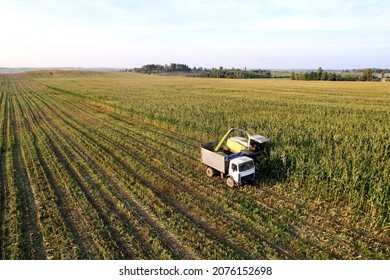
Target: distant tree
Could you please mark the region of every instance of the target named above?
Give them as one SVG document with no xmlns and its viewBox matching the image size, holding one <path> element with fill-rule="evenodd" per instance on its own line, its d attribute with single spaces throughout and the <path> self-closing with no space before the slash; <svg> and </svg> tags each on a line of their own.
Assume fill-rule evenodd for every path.
<svg viewBox="0 0 390 280">
<path fill-rule="evenodd" d="M 334 73 L 330 73 L 328 76 L 328 80 L 331 81 L 336 81 L 336 74 Z"/>
<path fill-rule="evenodd" d="M 322 67 L 319 67 L 317 70 L 317 78 L 319 81 L 322 77 L 323 72 Z"/>
<path fill-rule="evenodd" d="M 296 72 L 292 71 L 291 76 L 291 80 L 296 80 L 295 73 Z"/>
<path fill-rule="evenodd" d="M 317 80 L 318 78 L 317 77 L 317 73 L 312 71 L 309 73 L 308 80 Z"/>
<path fill-rule="evenodd" d="M 366 68 L 368 69 L 364 69 L 362 76 L 363 74 L 363 80 L 366 81 L 372 81 L 373 77 L 373 75 L 374 71 L 370 68 Z"/>
<path fill-rule="evenodd" d="M 327 80 L 328 80 L 328 72 L 322 72 L 320 79 L 324 81 Z"/>
</svg>

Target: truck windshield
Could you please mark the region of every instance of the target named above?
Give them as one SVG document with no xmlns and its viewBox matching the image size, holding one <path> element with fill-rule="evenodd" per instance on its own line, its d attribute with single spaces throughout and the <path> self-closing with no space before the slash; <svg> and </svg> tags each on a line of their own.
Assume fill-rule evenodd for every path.
<svg viewBox="0 0 390 280">
<path fill-rule="evenodd" d="M 250 169 L 254 167 L 254 162 L 252 161 L 246 161 L 248 162 L 241 163 L 239 166 L 239 171 L 242 172 L 240 171 L 245 171 Z"/>
</svg>

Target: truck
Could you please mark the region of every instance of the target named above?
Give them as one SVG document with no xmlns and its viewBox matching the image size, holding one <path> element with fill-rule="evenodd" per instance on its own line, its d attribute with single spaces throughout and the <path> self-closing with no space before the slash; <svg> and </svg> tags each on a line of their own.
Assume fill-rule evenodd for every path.
<svg viewBox="0 0 390 280">
<path fill-rule="evenodd" d="M 214 151 L 217 145 L 217 141 L 207 143 L 201 144 L 201 156 L 202 162 L 206 167 L 206 175 L 209 177 L 219 174 L 222 178 L 226 178 L 226 184 L 231 188 L 242 185 L 248 183 L 253 183 L 255 179 L 255 165 L 253 159 L 249 157 L 244 155 L 242 152 L 227 154 L 222 151 Z"/>
</svg>

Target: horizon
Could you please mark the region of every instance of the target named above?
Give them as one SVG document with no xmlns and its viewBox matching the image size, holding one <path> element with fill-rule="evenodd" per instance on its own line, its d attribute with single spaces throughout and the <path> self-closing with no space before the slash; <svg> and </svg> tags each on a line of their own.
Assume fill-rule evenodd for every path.
<svg viewBox="0 0 390 280">
<path fill-rule="evenodd" d="M 132 67 L 134 68 L 126 67 L 121 68 L 113 67 L 77 67 L 69 66 L 59 67 L 55 66 L 51 67 L 4 67 L 0 66 L 0 74 L 13 74 L 26 72 L 33 71 L 92 71 L 116 71 L 118 72 L 128 70 L 134 70 L 143 66 Z M 285 68 L 266 68 L 262 69 L 258 68 L 245 68 L 249 71 L 254 70 L 260 70 L 274 72 L 295 72 L 299 73 L 302 72 L 317 71 L 319 67 L 314 68 L 289 69 Z M 321 67 L 322 70 L 328 72 L 334 72 L 336 73 L 341 72 L 345 72 L 349 71 L 353 73 L 359 73 L 368 68 L 362 68 L 350 69 L 346 68 L 334 69 L 327 69 Z M 386 70 L 390 72 L 389 68 L 383 68 L 373 67 L 372 70 Z M 220 67 L 213 67 L 209 68 L 201 67 L 205 70 L 217 69 Z M 233 67 L 234 69 L 245 70 L 244 68 Z M 220 66 L 227 70 L 231 70 L 233 68 L 227 68 Z M 189 67 L 192 69 L 194 67 Z"/>
<path fill-rule="evenodd" d="M 324 69 L 339 69 L 390 68 L 390 55 L 387 51 L 390 47 L 390 20 L 388 16 L 390 9 L 385 0 L 351 1 L 318 1 L 300 0 L 292 2 L 284 0 L 275 1 L 267 0 L 260 1 L 250 0 L 243 3 L 236 0 L 210 2 L 203 0 L 168 1 L 163 3 L 156 0 L 145 2 L 137 0 L 127 1 L 108 1 L 71 0 L 64 2 L 56 2 L 45 0 L 3 0 L 0 12 L 0 24 L 6 27 L 2 32 L 2 42 L 0 46 L 0 66 L 4 68 L 52 68 L 63 67 L 86 68 L 134 68 L 149 64 L 164 64 L 168 61 L 177 61 L 194 67 L 215 68 L 221 67 L 247 69 L 316 69 L 320 66 Z"/>
<path fill-rule="evenodd" d="M 366 69 L 379 70 L 390 70 L 389 68 L 374 67 L 360 68 L 324 68 L 320 66 L 312 68 L 261 68 L 257 67 L 253 68 L 246 67 L 242 68 L 236 67 L 227 68 L 222 65 L 218 66 L 210 67 L 204 67 L 200 66 L 196 69 L 202 68 L 204 70 L 209 70 L 218 69 L 221 67 L 226 70 L 236 69 L 241 70 L 252 70 L 275 71 L 311 71 L 316 71 L 319 67 L 324 71 L 361 71 Z M 140 65 L 133 67 L 90 67 L 68 66 L 63 66 L 41 67 L 31 67 L 27 66 L 15 67 L 6 67 L 0 66 L 0 72 L 8 69 L 13 70 L 27 71 L 36 70 L 43 70 L 41 71 L 50 70 L 65 70 L 88 70 L 92 71 L 97 70 L 115 70 L 117 71 L 138 69 L 148 64 L 144 65 Z M 159 64 L 153 63 L 149 64 L 162 65 L 170 65 L 170 63 Z M 189 66 L 192 70 L 195 66 L 188 65 L 184 63 L 180 63 Z M 174 63 L 179 63 L 178 61 Z"/>
</svg>

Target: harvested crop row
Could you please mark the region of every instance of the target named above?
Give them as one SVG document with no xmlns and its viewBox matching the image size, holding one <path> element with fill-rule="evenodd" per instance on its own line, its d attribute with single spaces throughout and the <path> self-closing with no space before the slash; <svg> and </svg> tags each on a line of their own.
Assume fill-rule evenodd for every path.
<svg viewBox="0 0 390 280">
<path fill-rule="evenodd" d="M 0 183 L 0 245 L 0 252 L 2 259 L 9 257 L 5 249 L 7 246 L 8 234 L 7 223 L 6 221 L 9 210 L 9 199 L 8 180 L 6 164 L 7 162 L 7 156 L 6 152 L 8 148 L 9 123 L 8 120 L 8 94 L 6 93 L 8 80 L 7 80 L 5 75 L 0 75 L 1 83 L 1 101 L 0 106 L 1 110 L 1 130 L 0 163 L 0 174 L 1 178 Z"/>
<path fill-rule="evenodd" d="M 84 210 L 80 209 L 86 199 L 79 195 L 80 193 L 79 186 L 70 180 L 69 174 L 65 168 L 62 158 L 58 158 L 58 154 L 54 153 L 58 150 L 53 150 L 53 146 L 49 145 L 51 144 L 46 137 L 44 144 L 41 143 L 41 147 L 48 145 L 47 154 L 45 154 L 45 159 L 50 161 L 52 165 L 55 164 L 56 168 L 55 172 L 58 182 L 54 184 L 54 188 L 65 190 L 62 194 L 69 199 L 64 199 L 67 206 L 74 210 L 72 212 L 73 220 L 79 214 L 78 220 L 81 226 L 80 231 L 84 231 L 84 237 L 92 241 L 94 245 L 91 249 L 90 253 L 92 256 L 97 247 L 100 251 L 102 250 L 107 251 L 105 248 L 108 243 L 99 241 L 100 237 L 96 239 L 96 235 L 104 234 L 105 231 L 102 227 L 100 230 L 95 226 L 99 223 L 94 222 L 95 218 L 91 217 L 87 217 L 94 212 L 86 210 L 91 206 L 88 204 L 84 204 L 87 208 Z M 93 225 L 94 230 L 86 231 L 88 224 Z M 42 133 L 39 138 L 42 139 Z M 56 207 L 56 205 L 52 205 L 51 207 Z M 88 216 L 84 215 L 88 212 Z M 38 121 L 34 123 L 37 125 Z M 63 198 L 61 196 L 60 202 Z M 83 221 L 85 222 L 83 226 Z M 43 135 L 48 136 L 44 134 L 44 132 Z M 101 243 L 101 245 L 97 244 Z"/>
<path fill-rule="evenodd" d="M 49 129 L 50 134 L 46 131 L 40 128 L 44 133 L 50 144 L 50 147 L 55 153 L 58 159 L 59 157 L 65 165 L 66 163 L 67 173 L 71 175 L 74 180 L 76 180 L 78 185 L 82 187 L 83 194 L 87 197 L 88 201 L 95 209 L 99 213 L 100 217 L 104 222 L 107 225 L 111 224 L 108 217 L 100 209 L 102 209 L 98 205 L 97 198 L 93 194 L 93 192 L 100 189 L 94 187 L 97 186 L 104 186 L 104 182 L 96 182 L 96 179 L 91 177 L 95 174 L 89 175 L 89 170 L 86 169 L 84 165 L 81 164 L 81 160 L 76 158 L 74 153 L 75 151 L 67 146 L 63 140 L 54 134 L 53 129 L 49 128 L 49 126 L 45 125 L 46 129 Z M 122 249 L 116 251 L 126 250 L 124 248 L 128 248 L 127 252 L 123 251 L 126 254 L 130 254 L 130 249 L 125 245 L 124 241 L 121 241 L 122 237 L 118 233 L 115 226 L 108 226 L 109 229 L 112 235 L 116 236 L 117 242 L 122 242 L 119 247 Z M 107 202 L 113 211 L 113 203 L 106 197 L 104 197 L 106 204 Z M 80 171 L 86 179 L 81 179 L 79 173 Z M 45 123 L 45 121 L 40 117 L 40 123 Z M 61 147 L 57 146 L 57 143 L 62 143 Z M 34 109 L 36 115 L 40 114 Z M 73 165 L 76 165 L 76 169 L 73 169 Z M 73 158 L 69 161 L 69 157 Z M 130 258 L 130 255 L 126 256 Z"/>
</svg>

